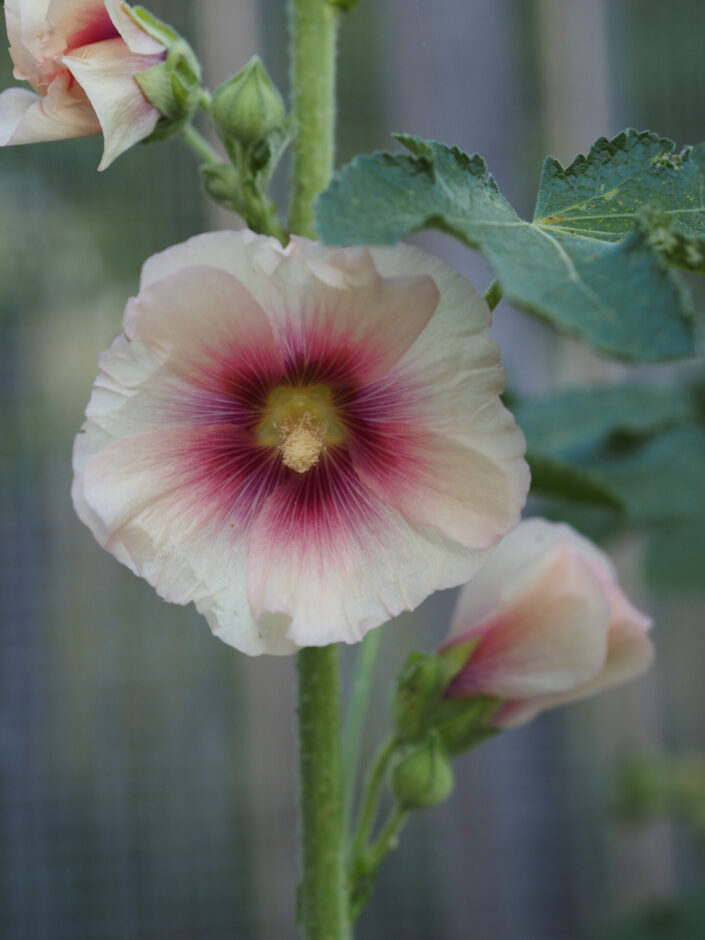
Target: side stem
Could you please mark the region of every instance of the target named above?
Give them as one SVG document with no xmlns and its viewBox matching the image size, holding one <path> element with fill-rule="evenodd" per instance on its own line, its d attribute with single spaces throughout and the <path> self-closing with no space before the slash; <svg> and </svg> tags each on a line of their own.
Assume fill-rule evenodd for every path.
<svg viewBox="0 0 705 940">
<path fill-rule="evenodd" d="M 305 940 L 346 940 L 350 935 L 344 862 L 344 841 L 342 777 L 341 769 L 339 652 L 336 645 L 301 649 L 298 655 L 298 700 L 300 795 L 302 862 L 302 880 L 299 899 L 299 917 Z"/>
<path fill-rule="evenodd" d="M 340 11 L 326 0 L 290 0 L 289 15 L 291 38 L 291 74 L 294 123 L 293 151 L 293 175 L 290 214 L 290 230 L 295 233 L 315 238 L 314 221 L 314 200 L 327 186 L 333 171 L 335 120 L 335 77 L 337 30 Z"/>
<path fill-rule="evenodd" d="M 383 633 L 381 627 L 369 632 L 358 649 L 350 695 L 343 741 L 344 815 L 346 828 L 349 824 L 355 796 L 359 755 L 373 682 L 375 668 Z"/>
</svg>

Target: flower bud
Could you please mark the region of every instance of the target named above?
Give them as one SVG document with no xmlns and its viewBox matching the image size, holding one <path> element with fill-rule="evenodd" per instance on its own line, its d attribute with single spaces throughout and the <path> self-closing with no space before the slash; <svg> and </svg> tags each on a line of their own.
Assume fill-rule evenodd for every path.
<svg viewBox="0 0 705 940">
<path fill-rule="evenodd" d="M 254 56 L 240 72 L 222 84 L 215 92 L 212 99 L 211 113 L 219 133 L 224 138 L 232 138 L 246 145 L 265 139 L 283 124 L 286 112 L 282 96 L 272 81 L 259 57 Z"/>
<path fill-rule="evenodd" d="M 451 794 L 454 784 L 454 776 L 450 761 L 439 736 L 435 731 L 431 731 L 421 741 L 401 748 L 395 756 L 390 772 L 390 788 L 401 808 L 407 811 L 432 807 L 444 801 Z"/>
</svg>

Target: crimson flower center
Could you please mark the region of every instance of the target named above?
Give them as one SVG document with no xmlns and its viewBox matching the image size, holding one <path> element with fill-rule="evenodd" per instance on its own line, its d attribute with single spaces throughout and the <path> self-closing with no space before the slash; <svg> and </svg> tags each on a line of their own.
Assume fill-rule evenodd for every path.
<svg viewBox="0 0 705 940">
<path fill-rule="evenodd" d="M 330 388 L 324 385 L 306 386 L 281 385 L 271 392 L 264 407 L 262 417 L 256 428 L 256 434 L 260 444 L 278 449 L 284 465 L 298 473 L 305 473 L 316 465 L 327 447 L 345 441 L 345 431 Z"/>
</svg>

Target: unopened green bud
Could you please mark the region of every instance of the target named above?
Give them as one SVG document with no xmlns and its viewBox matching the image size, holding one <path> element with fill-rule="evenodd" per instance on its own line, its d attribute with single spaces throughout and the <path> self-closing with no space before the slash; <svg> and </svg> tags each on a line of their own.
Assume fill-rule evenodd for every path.
<svg viewBox="0 0 705 940">
<path fill-rule="evenodd" d="M 452 767 L 444 746 L 437 732 L 431 730 L 422 741 L 402 747 L 394 757 L 390 772 L 390 789 L 403 810 L 409 810 L 429 808 L 442 802 L 451 794 L 454 784 L 454 777 Z"/>
<path fill-rule="evenodd" d="M 213 95 L 211 106 L 211 115 L 221 136 L 226 139 L 231 138 L 247 145 L 263 140 L 283 125 L 286 111 L 282 96 L 272 81 L 259 57 L 254 56 L 240 72 L 222 84 Z"/>
</svg>

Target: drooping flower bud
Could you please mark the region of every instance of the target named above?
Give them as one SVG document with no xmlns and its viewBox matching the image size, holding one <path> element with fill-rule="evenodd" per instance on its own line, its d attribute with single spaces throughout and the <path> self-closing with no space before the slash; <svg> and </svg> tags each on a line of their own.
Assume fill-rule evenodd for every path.
<svg viewBox="0 0 705 940">
<path fill-rule="evenodd" d="M 222 84 L 214 93 L 211 108 L 211 114 L 219 132 L 224 139 L 233 139 L 247 145 L 263 140 L 283 125 L 286 112 L 285 105 L 281 95 L 271 79 L 259 57 L 254 56 L 242 70 Z"/>
<path fill-rule="evenodd" d="M 392 793 L 402 809 L 408 811 L 432 807 L 444 801 L 451 794 L 454 784 L 454 776 L 450 761 L 440 737 L 436 731 L 430 731 L 422 740 L 401 748 L 396 754 L 390 770 L 389 782 Z"/>
<path fill-rule="evenodd" d="M 536 518 L 522 522 L 499 543 L 475 577 L 461 591 L 445 650 L 474 640 L 475 648 L 444 692 L 446 700 L 471 700 L 481 695 L 503 702 L 490 719 L 497 729 L 523 724 L 543 710 L 586 697 L 644 673 L 653 660 L 653 647 L 648 635 L 651 620 L 632 605 L 620 587 L 613 564 L 602 551 L 570 527 Z"/>
</svg>

